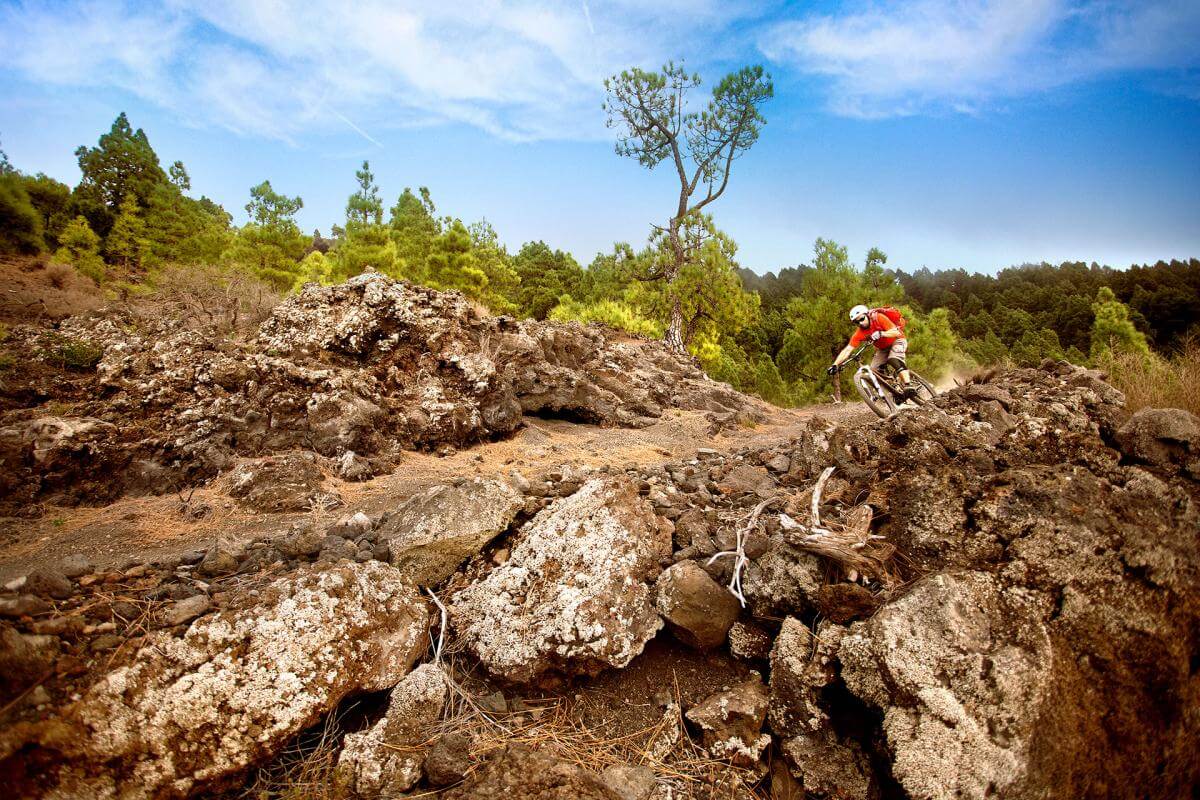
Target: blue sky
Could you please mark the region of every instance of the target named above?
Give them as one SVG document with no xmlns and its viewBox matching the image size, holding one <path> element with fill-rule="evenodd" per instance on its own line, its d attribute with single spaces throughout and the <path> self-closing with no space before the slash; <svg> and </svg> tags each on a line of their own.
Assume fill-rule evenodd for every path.
<svg viewBox="0 0 1200 800">
<path fill-rule="evenodd" d="M 712 207 L 717 223 L 738 241 L 740 263 L 760 272 L 807 261 L 818 235 L 845 243 L 857 261 L 874 244 L 889 254 L 889 266 L 994 270 L 1016 263 L 1075 259 L 1120 265 L 1200 255 L 1200 4 L 1193 0 L 945 0 L 784 3 L 690 0 L 384 2 L 169 0 L 160 3 L 0 1 L 0 142 L 16 167 L 77 183 L 74 147 L 93 143 L 122 109 L 146 131 L 164 163 L 185 161 L 196 193 L 211 196 L 242 220 L 250 186 L 268 177 L 277 189 L 305 199 L 299 222 L 309 230 L 341 222 L 356 166 L 368 158 L 389 205 L 405 186 L 429 186 L 440 211 L 467 219 L 488 218 L 512 250 L 533 238 L 569 250 L 585 263 L 616 240 L 640 244 L 673 207 L 678 187 L 667 169 L 651 172 L 615 155 L 601 108 L 604 77 L 629 65 L 656 67 L 669 58 L 683 59 L 711 84 L 726 70 L 762 62 L 775 78 L 776 98 L 764 109 L 769 122 L 755 148 L 736 164 L 728 192 Z"/>
</svg>

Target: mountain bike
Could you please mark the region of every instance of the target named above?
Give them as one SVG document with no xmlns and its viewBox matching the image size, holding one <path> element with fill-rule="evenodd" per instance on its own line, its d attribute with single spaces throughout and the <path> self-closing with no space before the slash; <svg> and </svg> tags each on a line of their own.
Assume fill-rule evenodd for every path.
<svg viewBox="0 0 1200 800">
<path fill-rule="evenodd" d="M 918 390 L 914 397 L 907 397 L 892 366 L 886 363 L 882 369 L 875 369 L 870 366 L 869 359 L 863 359 L 864 353 L 873 347 L 870 343 L 864 343 L 844 361 L 840 368 L 844 370 L 851 361 L 858 361 L 859 365 L 852 379 L 855 387 L 866 404 L 881 418 L 885 418 L 894 413 L 908 401 L 917 405 L 924 405 L 932 400 L 937 394 L 932 385 L 913 370 L 909 370 L 911 385 Z"/>
</svg>

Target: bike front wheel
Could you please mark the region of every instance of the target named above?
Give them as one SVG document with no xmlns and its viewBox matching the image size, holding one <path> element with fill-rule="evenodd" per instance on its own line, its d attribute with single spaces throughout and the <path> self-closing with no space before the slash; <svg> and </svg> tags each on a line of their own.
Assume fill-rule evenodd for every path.
<svg viewBox="0 0 1200 800">
<path fill-rule="evenodd" d="M 892 414 L 896 408 L 895 402 L 886 391 L 880 392 L 876 387 L 869 374 L 864 371 L 860 371 L 855 374 L 853 382 L 858 392 L 868 407 L 881 418 L 886 418 Z"/>
</svg>

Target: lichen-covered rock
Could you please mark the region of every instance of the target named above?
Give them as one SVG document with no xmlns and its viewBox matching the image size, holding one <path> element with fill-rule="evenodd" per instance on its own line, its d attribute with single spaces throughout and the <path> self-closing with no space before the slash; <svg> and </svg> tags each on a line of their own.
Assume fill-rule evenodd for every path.
<svg viewBox="0 0 1200 800">
<path fill-rule="evenodd" d="M 229 494 L 250 509 L 266 512 L 281 512 L 331 508 L 342 504 L 336 493 L 322 489 L 324 476 L 312 453 L 289 452 L 258 461 L 239 464 L 231 473 Z"/>
<path fill-rule="evenodd" d="M 824 622 L 816 636 L 798 619 L 789 616 L 783 623 L 770 653 L 770 703 L 768 717 L 772 731 L 782 737 L 788 737 L 803 733 L 815 733 L 829 726 L 829 718 L 820 702 L 820 692 L 835 680 L 837 673 L 836 653 L 844 628 Z"/>
<path fill-rule="evenodd" d="M 682 561 L 667 568 L 658 578 L 655 585 L 657 610 L 663 617 L 672 633 L 683 642 L 698 649 L 710 649 L 723 643 L 730 628 L 740 613 L 740 603 L 725 587 L 719 585 L 694 561 Z"/>
<path fill-rule="evenodd" d="M 407 675 L 392 691 L 386 714 L 366 731 L 346 734 L 335 772 L 337 783 L 362 798 L 394 797 L 415 785 L 421 776 L 426 754 L 419 746 L 428 739 L 428 731 L 437 721 L 446 701 L 447 687 L 444 672 L 434 664 L 423 664 Z"/>
<path fill-rule="evenodd" d="M 311 725 L 351 692 L 384 690 L 400 681 L 426 646 L 427 609 L 392 567 L 371 561 L 363 564 L 344 563 L 328 569 L 306 567 L 261 589 L 259 597 L 244 597 L 229 609 L 195 622 L 180 639 L 165 631 L 150 634 L 144 646 L 83 691 L 79 700 L 53 710 L 39 721 L 11 726 L 0 732 L 0 771 L 17 781 L 8 791 L 26 797 L 151 798 L 184 797 L 213 786 L 278 750 L 290 737 Z"/>
<path fill-rule="evenodd" d="M 686 712 L 685 717 L 700 730 L 704 747 L 713 758 L 729 759 L 733 763 L 746 767 L 755 765 L 771 742 L 771 736 L 761 732 L 768 708 L 768 692 L 760 677 L 755 672 L 749 679 L 727 690 L 711 695 Z"/>
<path fill-rule="evenodd" d="M 483 579 L 454 594 L 451 611 L 455 630 L 491 673 L 510 682 L 528 682 L 551 670 L 572 674 L 590 674 L 606 667 L 624 667 L 663 626 L 654 607 L 651 584 L 660 571 L 659 561 L 670 554 L 671 536 L 627 478 L 595 479 L 588 480 L 579 490 L 544 509 L 522 529 L 507 561 Z"/>
<path fill-rule="evenodd" d="M 767 551 L 747 564 L 742 580 L 743 592 L 754 614 L 761 617 L 796 615 L 815 609 L 819 590 L 824 580 L 824 566 L 818 557 L 798 549 L 787 543 L 781 533 L 770 537 Z"/>
<path fill-rule="evenodd" d="M 884 730 L 894 753 L 893 774 L 913 797 L 983 797 L 993 793 L 1012 797 L 1027 778 L 1032 742 L 1047 706 L 1063 700 L 1054 691 L 1052 646 L 1042 620 L 1045 598 L 1029 593 L 1003 592 L 997 579 L 983 572 L 938 574 L 923 580 L 902 598 L 884 607 L 868 624 L 854 626 L 842 640 L 839 656 L 846 685 L 863 700 L 885 709 Z"/>
<path fill-rule="evenodd" d="M 507 483 L 478 479 L 456 485 L 435 486 L 409 499 L 383 521 L 378 530 L 379 537 L 388 543 L 392 562 L 411 583 L 432 587 L 448 578 L 466 559 L 477 553 L 494 538 L 505 531 L 524 505 L 524 497 Z"/>
<path fill-rule="evenodd" d="M 829 727 L 817 733 L 796 735 L 781 743 L 781 749 L 791 769 L 792 775 L 799 779 L 805 798 L 816 800 L 870 800 L 877 796 L 869 762 L 858 743 L 839 740 Z"/>
</svg>

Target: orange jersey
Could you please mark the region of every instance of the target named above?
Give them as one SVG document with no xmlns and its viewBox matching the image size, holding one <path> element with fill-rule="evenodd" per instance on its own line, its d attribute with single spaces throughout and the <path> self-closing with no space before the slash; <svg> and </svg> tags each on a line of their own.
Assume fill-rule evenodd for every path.
<svg viewBox="0 0 1200 800">
<path fill-rule="evenodd" d="M 856 347 L 868 340 L 873 332 L 893 330 L 897 327 L 885 314 L 872 312 L 869 316 L 870 324 L 868 328 L 864 329 L 860 327 L 855 330 L 850 339 L 850 346 Z M 902 330 L 900 336 L 894 338 L 890 337 L 881 337 L 874 342 L 874 346 L 878 349 L 888 349 L 894 342 L 905 338 Z"/>
</svg>

